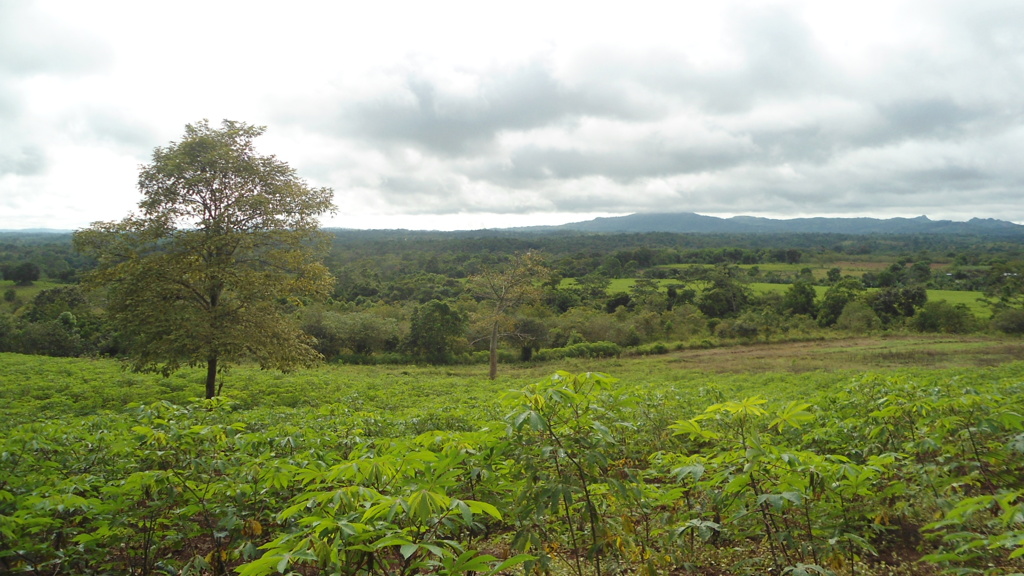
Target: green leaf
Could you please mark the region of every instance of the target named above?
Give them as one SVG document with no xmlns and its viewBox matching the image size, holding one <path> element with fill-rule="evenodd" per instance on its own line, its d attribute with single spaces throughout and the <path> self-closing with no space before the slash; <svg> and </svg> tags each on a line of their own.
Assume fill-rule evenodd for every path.
<svg viewBox="0 0 1024 576">
<path fill-rule="evenodd" d="M 494 576 L 514 566 L 537 559 L 536 556 L 525 554 L 520 554 L 507 559 L 502 562 L 491 571 L 487 572 L 487 576 Z"/>
<path fill-rule="evenodd" d="M 494 506 L 488 503 L 479 501 L 469 500 L 465 500 L 464 503 L 468 505 L 471 511 L 475 514 L 484 513 L 498 520 L 502 519 L 500 511 Z"/>
<path fill-rule="evenodd" d="M 808 423 L 814 420 L 814 415 L 806 409 L 812 406 L 808 403 L 793 401 L 784 408 L 777 418 L 772 421 L 769 425 L 770 428 L 776 428 L 779 432 L 783 431 L 785 427 L 799 428 L 803 425 Z"/>
</svg>

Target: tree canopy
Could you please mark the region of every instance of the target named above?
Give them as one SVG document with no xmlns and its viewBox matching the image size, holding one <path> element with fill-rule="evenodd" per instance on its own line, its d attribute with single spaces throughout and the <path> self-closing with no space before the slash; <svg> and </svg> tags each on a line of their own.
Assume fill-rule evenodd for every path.
<svg viewBox="0 0 1024 576">
<path fill-rule="evenodd" d="M 75 246 L 98 259 L 98 267 L 85 278 L 88 286 L 108 288 L 110 319 L 128 341 L 131 365 L 136 370 L 169 373 L 185 365 L 206 365 L 206 397 L 217 395 L 216 377 L 228 364 L 252 358 L 265 368 L 288 369 L 316 362 L 321 357 L 312 347 L 312 341 L 285 312 L 306 299 L 328 294 L 332 278 L 319 259 L 326 243 L 319 233 L 318 215 L 334 210 L 330 188 L 311 188 L 290 166 L 274 157 L 256 154 L 252 141 L 266 129 L 226 120 L 216 129 L 204 121 L 187 126 L 183 140 L 155 149 L 152 162 L 141 169 L 137 184 L 143 196 L 138 211 L 117 222 L 98 222 L 74 235 Z"/>
<path fill-rule="evenodd" d="M 0 270 L 4 279 L 13 281 L 20 286 L 27 286 L 40 279 L 40 269 L 34 262 L 23 262 L 17 265 L 3 266 Z"/>
</svg>

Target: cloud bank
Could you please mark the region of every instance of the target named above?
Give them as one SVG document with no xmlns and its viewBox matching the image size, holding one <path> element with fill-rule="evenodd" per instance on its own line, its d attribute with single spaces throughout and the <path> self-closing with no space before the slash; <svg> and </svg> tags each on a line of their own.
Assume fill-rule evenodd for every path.
<svg viewBox="0 0 1024 576">
<path fill-rule="evenodd" d="M 984 216 L 1024 222 L 1020 155 L 1024 146 L 1024 38 L 1014 24 L 1024 21 L 1024 5 L 1016 2 L 872 2 L 847 5 L 794 2 L 649 3 L 614 12 L 594 12 L 592 5 L 523 5 L 502 14 L 474 3 L 385 3 L 357 11 L 315 3 L 183 5 L 160 7 L 102 2 L 95 11 L 70 3 L 0 4 L 0 228 L 84 226 L 92 220 L 121 218 L 137 200 L 133 179 L 153 148 L 178 138 L 189 121 L 228 118 L 269 126 L 260 149 L 279 155 L 314 184 L 334 187 L 340 215 L 327 226 L 471 228 L 587 219 L 596 215 L 672 211 L 773 216 L 916 216 L 961 220 Z"/>
</svg>

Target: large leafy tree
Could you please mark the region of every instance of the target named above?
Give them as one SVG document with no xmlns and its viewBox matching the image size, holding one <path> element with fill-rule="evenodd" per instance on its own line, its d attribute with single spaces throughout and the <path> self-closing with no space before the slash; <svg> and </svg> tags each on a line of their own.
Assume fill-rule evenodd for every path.
<svg viewBox="0 0 1024 576">
<path fill-rule="evenodd" d="M 185 365 L 206 365 L 206 398 L 218 395 L 217 374 L 231 363 L 255 359 L 262 367 L 285 370 L 314 363 L 321 358 L 312 346 L 313 342 L 285 312 L 304 300 L 328 294 L 332 279 L 319 259 L 326 245 L 316 217 L 334 209 L 331 189 L 310 187 L 285 163 L 272 156 L 258 155 L 252 142 L 265 128 L 225 120 L 218 129 L 203 121 L 187 127 L 183 140 L 155 149 L 151 163 L 142 167 L 137 184 L 143 196 L 138 210 L 119 222 L 99 222 L 74 234 L 75 247 L 98 258 L 99 267 L 86 278 L 86 284 L 108 288 L 108 316 L 129 344 L 132 369 L 168 374 Z"/>
</svg>

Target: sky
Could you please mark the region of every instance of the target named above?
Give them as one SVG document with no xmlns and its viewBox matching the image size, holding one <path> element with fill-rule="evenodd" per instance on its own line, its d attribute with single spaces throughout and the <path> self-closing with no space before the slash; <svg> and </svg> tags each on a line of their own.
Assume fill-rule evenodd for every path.
<svg viewBox="0 0 1024 576">
<path fill-rule="evenodd" d="M 1024 224 L 1024 1 L 682 1 L 613 3 L 575 2 L 411 2 L 54 1 L 0 0 L 0 229 L 50 228 L 73 229 L 126 217 L 142 198 L 135 181 L 155 148 L 180 140 L 188 123 L 229 119 L 267 127 L 256 148 L 288 163 L 310 185 L 332 187 L 338 212 L 321 220 L 329 227 L 464 230 L 572 222 L 639 212 L 694 212 L 707 215 L 927 217 L 934 219 L 998 218 Z"/>
</svg>

